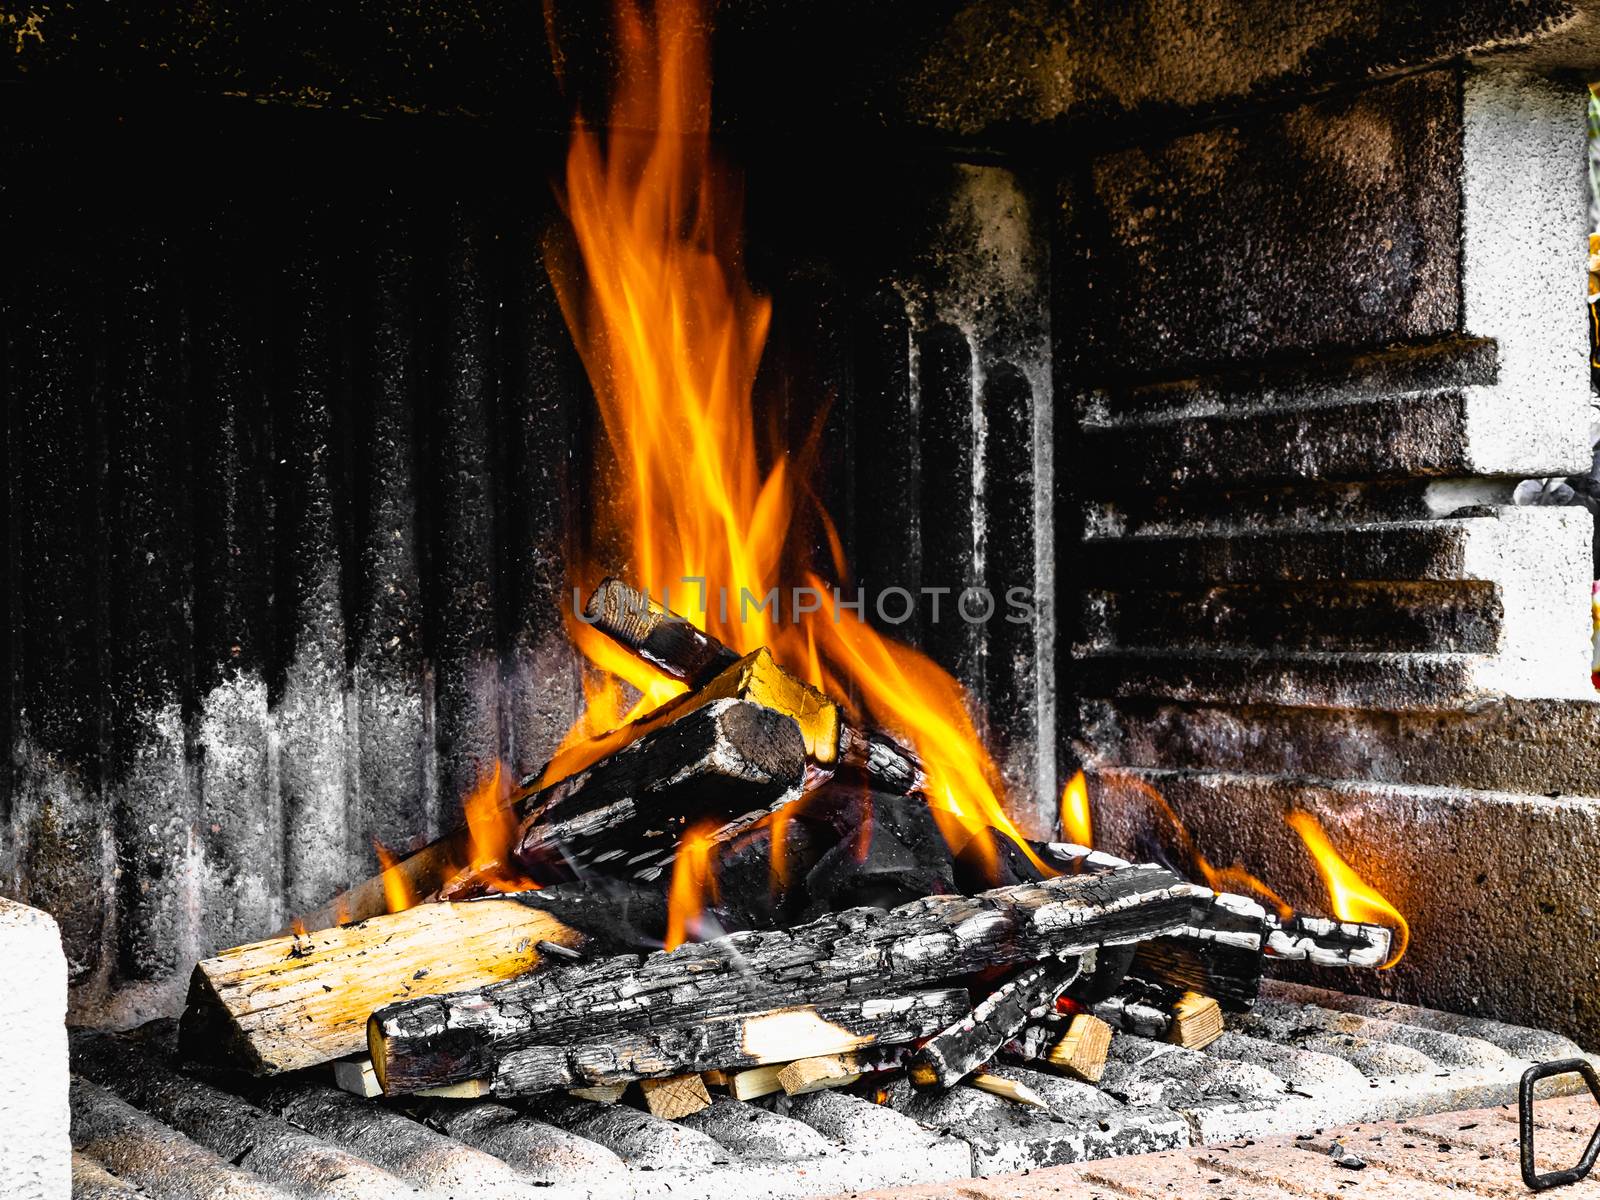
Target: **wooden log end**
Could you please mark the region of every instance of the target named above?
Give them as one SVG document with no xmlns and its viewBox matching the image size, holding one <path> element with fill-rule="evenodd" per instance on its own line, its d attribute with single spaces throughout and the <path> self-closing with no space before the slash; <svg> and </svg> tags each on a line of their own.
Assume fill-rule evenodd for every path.
<svg viewBox="0 0 1600 1200">
<path fill-rule="evenodd" d="M 792 1096 L 832 1087 L 846 1086 L 861 1077 L 862 1072 L 859 1057 L 850 1053 L 800 1059 L 786 1065 L 778 1072 L 777 1081 L 785 1093 Z"/>
<path fill-rule="evenodd" d="M 1166 1038 L 1169 1042 L 1191 1049 L 1202 1049 L 1218 1039 L 1224 1031 L 1223 1013 L 1216 999 L 1191 991 L 1182 994 L 1174 1004 L 1171 1011 L 1173 1021 Z"/>
<path fill-rule="evenodd" d="M 1108 1023 L 1090 1014 L 1080 1013 L 1073 1017 L 1066 1033 L 1046 1054 L 1046 1061 L 1054 1068 L 1070 1077 L 1091 1083 L 1098 1083 L 1104 1073 L 1113 1031 Z"/>
<path fill-rule="evenodd" d="M 666 1120 L 676 1120 L 702 1110 L 710 1106 L 711 1098 L 700 1074 L 687 1074 L 661 1079 L 639 1081 L 647 1108 L 654 1116 Z"/>
</svg>

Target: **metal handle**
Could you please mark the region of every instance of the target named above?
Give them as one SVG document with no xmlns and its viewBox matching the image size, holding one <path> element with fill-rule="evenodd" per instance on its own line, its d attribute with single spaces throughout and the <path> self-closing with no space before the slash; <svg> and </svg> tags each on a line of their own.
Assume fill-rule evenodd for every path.
<svg viewBox="0 0 1600 1200">
<path fill-rule="evenodd" d="M 1539 1080 L 1553 1076 L 1575 1073 L 1581 1075 L 1596 1100 L 1600 1104 L 1600 1077 L 1591 1063 L 1582 1057 L 1545 1062 L 1531 1067 L 1522 1075 L 1519 1088 L 1519 1130 L 1521 1175 L 1526 1186 L 1533 1191 L 1540 1191 L 1577 1182 L 1588 1176 L 1600 1155 L 1600 1124 L 1596 1127 L 1579 1162 L 1571 1168 L 1541 1174 L 1536 1171 L 1534 1161 L 1534 1086 Z"/>
</svg>

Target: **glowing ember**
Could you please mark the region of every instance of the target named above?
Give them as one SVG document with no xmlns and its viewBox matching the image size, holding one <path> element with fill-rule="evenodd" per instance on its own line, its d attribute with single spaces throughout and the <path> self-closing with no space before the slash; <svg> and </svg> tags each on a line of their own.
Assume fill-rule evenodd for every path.
<svg viewBox="0 0 1600 1200">
<path fill-rule="evenodd" d="M 741 654 L 766 646 L 781 665 L 907 739 L 927 767 L 927 797 L 952 847 L 973 846 L 982 860 L 996 867 L 995 830 L 1015 841 L 1042 872 L 1052 874 L 1027 848 L 1005 812 L 999 771 L 980 742 L 962 688 L 930 659 L 884 638 L 835 604 L 832 586 L 808 570 L 793 530 L 815 524 L 827 533 L 839 575 L 846 573 L 829 517 L 795 481 L 786 447 L 763 447 L 757 437 L 750 395 L 770 322 L 770 303 L 752 292 L 739 269 L 741 204 L 733 175 L 714 161 L 707 132 L 710 90 L 704 15 L 689 0 L 662 0 L 651 24 L 631 0 L 619 0 L 618 17 L 622 63 L 608 136 L 603 139 L 580 118 L 571 143 L 562 198 L 577 250 L 552 240 L 546 261 L 600 407 L 615 483 L 599 522 L 599 544 L 629 547 L 628 578 Z M 545 776 L 554 780 L 603 756 L 615 743 L 603 734 L 653 709 L 682 690 L 580 622 L 569 619 L 575 642 L 597 673 L 587 692 L 588 707 Z M 823 597 L 813 610 L 762 601 L 802 580 Z M 599 581 L 603 569 L 592 564 L 576 582 L 584 591 Z M 617 677 L 638 689 L 638 701 L 626 705 Z"/>
<path fill-rule="evenodd" d="M 699 938 L 707 904 L 717 902 L 719 895 L 712 862 L 716 845 L 711 836 L 717 827 L 713 824 L 704 824 L 687 829 L 680 840 L 668 897 L 668 921 L 664 947 L 670 950 L 690 940 Z"/>
<path fill-rule="evenodd" d="M 1396 932 L 1390 958 L 1378 969 L 1389 969 L 1401 960 L 1409 944 L 1409 924 L 1389 901 L 1361 878 L 1338 853 L 1315 817 L 1305 811 L 1296 811 L 1285 819 L 1298 835 L 1312 856 L 1326 885 L 1334 914 L 1341 920 L 1387 925 Z"/>
<path fill-rule="evenodd" d="M 1083 771 L 1079 770 L 1069 779 L 1062 792 L 1061 801 L 1060 822 L 1063 836 L 1067 841 L 1087 847 L 1093 847 L 1092 819 L 1086 778 Z"/>
</svg>

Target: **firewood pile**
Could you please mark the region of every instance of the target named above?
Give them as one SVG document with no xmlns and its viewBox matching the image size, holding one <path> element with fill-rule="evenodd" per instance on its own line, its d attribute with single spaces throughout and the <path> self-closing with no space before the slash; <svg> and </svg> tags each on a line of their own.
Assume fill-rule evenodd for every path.
<svg viewBox="0 0 1600 1200">
<path fill-rule="evenodd" d="M 1221 1034 L 1223 1013 L 1251 1007 L 1265 967 L 1276 959 L 1376 968 L 1390 952 L 1386 927 L 1272 914 L 1251 898 L 1201 888 L 1160 865 L 1137 865 L 1075 844 L 1016 842 L 994 830 L 952 847 L 921 791 L 927 777 L 915 753 L 884 732 L 856 725 L 845 708 L 784 670 L 762 649 L 742 657 L 614 579 L 591 597 L 585 619 L 689 690 L 641 719 L 602 738 L 564 779 L 517 789 L 506 801 L 507 861 L 466 866 L 464 829 L 412 854 L 284 935 L 230 950 L 196 965 L 179 1036 L 186 1057 L 266 1076 L 316 1068 L 359 1095 L 522 1096 L 558 1090 L 609 1103 L 629 1097 L 669 1120 L 706 1108 L 715 1089 L 742 1099 L 846 1087 L 872 1094 L 900 1075 L 919 1088 L 981 1087 L 1026 1104 L 1038 1099 L 985 1069 L 1006 1060 L 1097 1082 L 1117 1030 L 1200 1048 Z M 399 882 L 423 903 L 389 913 L 384 885 Z M 508 893 L 495 882 L 511 875 L 541 885 Z M 702 940 L 681 942 L 687 902 Z"/>
</svg>

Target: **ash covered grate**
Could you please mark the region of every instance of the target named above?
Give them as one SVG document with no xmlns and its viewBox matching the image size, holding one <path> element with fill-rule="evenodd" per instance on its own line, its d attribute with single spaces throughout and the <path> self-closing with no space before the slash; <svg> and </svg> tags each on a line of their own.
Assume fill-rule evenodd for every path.
<svg viewBox="0 0 1600 1200">
<path fill-rule="evenodd" d="M 1229 1015 L 1224 1035 L 1202 1051 L 1118 1032 L 1100 1085 L 1002 1064 L 993 1073 L 1030 1087 L 1048 1107 L 1035 1108 L 965 1085 L 931 1096 L 898 1084 L 875 1096 L 838 1089 L 745 1102 L 721 1094 L 708 1109 L 671 1123 L 625 1103 L 608 1104 L 562 1096 L 529 1100 L 369 1100 L 338 1090 L 324 1071 L 303 1072 L 267 1083 L 174 1065 L 170 1026 L 149 1026 L 139 1035 L 82 1032 L 74 1038 L 73 1142 L 77 1152 L 75 1198 L 124 1196 L 123 1184 L 171 1197 L 325 1197 L 351 1200 L 417 1194 L 441 1197 L 637 1197 L 812 1196 L 966 1177 L 1267 1135 L 1294 1135 L 1338 1124 L 1508 1103 L 1530 1062 L 1581 1053 L 1568 1038 L 1542 1031 L 1270 981 L 1253 1013 Z"/>
</svg>

